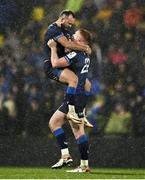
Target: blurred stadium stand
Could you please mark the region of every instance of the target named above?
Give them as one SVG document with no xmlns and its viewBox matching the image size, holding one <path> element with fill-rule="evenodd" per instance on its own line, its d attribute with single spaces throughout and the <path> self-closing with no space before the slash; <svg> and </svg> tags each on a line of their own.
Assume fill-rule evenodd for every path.
<svg viewBox="0 0 145 180">
<path fill-rule="evenodd" d="M 48 126 L 48 119 L 60 104 L 63 97 L 63 86 L 52 81 L 45 79 L 43 72 L 43 66 L 42 62 L 43 54 L 43 36 L 47 26 L 55 20 L 60 12 L 65 8 L 69 8 L 75 11 L 77 16 L 76 29 L 82 27 L 91 31 L 93 36 L 91 62 L 89 77 L 93 84 L 90 101 L 87 106 L 89 119 L 94 125 L 93 130 L 87 130 L 91 137 L 106 136 L 112 137 L 112 135 L 138 138 L 145 136 L 145 40 L 145 2 L 141 0 L 126 1 L 120 0 L 81 0 L 76 7 L 76 0 L 74 5 L 74 0 L 41 0 L 29 0 L 23 1 L 1 0 L 0 3 L 0 139 L 12 137 L 18 138 L 19 137 L 27 138 L 33 136 L 52 137 Z M 65 126 L 70 132 L 69 127 Z"/>
<path fill-rule="evenodd" d="M 137 138 L 129 137 L 131 138 L 123 137 L 112 137 L 91 137 L 90 158 L 90 163 L 91 167 L 107 167 L 122 168 L 120 167 L 129 168 L 145 168 L 144 160 L 145 156 L 145 152 L 143 147 L 145 147 L 145 138 Z M 56 162 L 56 159 L 60 158 L 59 150 L 57 147 L 57 142 L 51 139 L 49 142 L 47 137 L 39 137 L 35 138 L 34 136 L 27 139 L 19 138 L 13 139 L 15 138 L 6 138 L 0 139 L 0 146 L 3 146 L 4 149 L 0 148 L 0 166 L 4 166 L 31 167 L 49 167 Z M 71 150 L 71 154 L 74 160 L 74 165 L 78 165 L 79 161 L 78 150 L 75 143 L 74 139 L 69 139 L 69 146 Z"/>
</svg>

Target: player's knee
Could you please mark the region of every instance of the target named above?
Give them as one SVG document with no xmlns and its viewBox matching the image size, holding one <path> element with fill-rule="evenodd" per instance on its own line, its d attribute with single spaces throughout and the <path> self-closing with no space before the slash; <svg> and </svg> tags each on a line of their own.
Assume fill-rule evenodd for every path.
<svg viewBox="0 0 145 180">
<path fill-rule="evenodd" d="M 85 132 L 80 129 L 76 129 L 74 130 L 73 131 L 74 135 L 77 140 L 78 138 L 78 137 L 82 136 L 84 133 Z"/>
<path fill-rule="evenodd" d="M 82 135 L 83 134 L 85 134 L 84 125 L 82 124 L 77 124 L 77 126 L 72 126 L 73 132 L 75 137 L 78 137 Z"/>
<path fill-rule="evenodd" d="M 80 137 L 85 135 L 85 133 L 83 132 L 79 132 L 75 135 L 75 139 L 81 138 Z"/>
</svg>

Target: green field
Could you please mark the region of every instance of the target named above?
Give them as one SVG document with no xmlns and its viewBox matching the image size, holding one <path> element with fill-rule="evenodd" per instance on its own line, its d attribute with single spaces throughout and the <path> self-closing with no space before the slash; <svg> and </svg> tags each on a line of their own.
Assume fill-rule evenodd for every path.
<svg viewBox="0 0 145 180">
<path fill-rule="evenodd" d="M 100 168 L 92 169 L 91 173 L 70 173 L 66 172 L 66 169 L 53 170 L 48 168 L 24 168 L 10 167 L 8 168 L 0 167 L 0 179 L 145 179 L 145 170 L 143 169 L 114 169 Z"/>
</svg>

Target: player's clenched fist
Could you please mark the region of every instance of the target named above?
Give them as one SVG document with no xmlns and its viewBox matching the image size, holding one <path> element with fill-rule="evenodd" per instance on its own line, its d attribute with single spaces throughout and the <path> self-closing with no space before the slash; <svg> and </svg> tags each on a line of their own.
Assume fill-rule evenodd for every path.
<svg viewBox="0 0 145 180">
<path fill-rule="evenodd" d="M 51 48 L 56 47 L 56 42 L 52 39 L 50 39 L 47 43 L 47 45 Z"/>
</svg>

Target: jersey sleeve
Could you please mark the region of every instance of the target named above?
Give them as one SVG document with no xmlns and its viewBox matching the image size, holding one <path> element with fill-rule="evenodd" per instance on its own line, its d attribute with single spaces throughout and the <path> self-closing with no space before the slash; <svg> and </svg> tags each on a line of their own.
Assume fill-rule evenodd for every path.
<svg viewBox="0 0 145 180">
<path fill-rule="evenodd" d="M 53 39 L 56 41 L 61 37 L 65 35 L 64 34 L 61 29 L 62 28 L 56 27 L 55 26 Z"/>
<path fill-rule="evenodd" d="M 48 28 L 49 36 L 52 36 L 48 38 L 50 39 L 54 39 L 56 42 L 60 37 L 64 36 L 64 34 L 61 29 L 61 28 L 56 26 L 50 25 Z"/>
<path fill-rule="evenodd" d="M 72 63 L 76 63 L 78 54 L 74 51 L 73 51 L 69 53 L 65 56 L 64 57 L 67 61 L 69 64 L 70 66 Z"/>
</svg>

